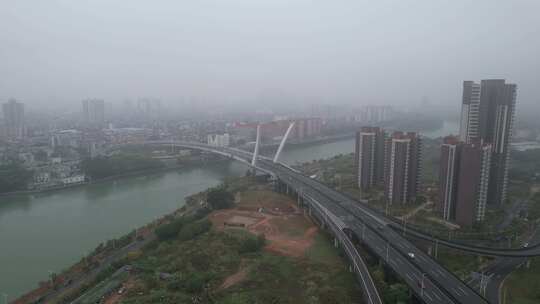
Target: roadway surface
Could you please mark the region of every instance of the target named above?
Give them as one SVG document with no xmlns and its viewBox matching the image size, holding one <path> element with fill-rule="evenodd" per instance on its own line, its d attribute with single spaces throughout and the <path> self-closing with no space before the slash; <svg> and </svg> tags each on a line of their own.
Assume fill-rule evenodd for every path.
<svg viewBox="0 0 540 304">
<path fill-rule="evenodd" d="M 505 280 L 512 272 L 521 267 L 527 262 L 527 258 L 521 257 L 517 258 L 499 257 L 492 262 L 484 271 L 484 276 L 489 277 L 485 291 L 485 295 L 490 302 L 491 303 L 501 303 L 501 288 Z M 537 229 L 528 241 L 530 243 L 536 243 L 540 242 L 540 229 Z M 479 276 L 468 283 L 474 286 L 480 286 Z"/>
<path fill-rule="evenodd" d="M 426 303 L 489 303 L 485 299 L 415 246 L 388 226 L 389 222 L 385 219 L 381 219 L 369 210 L 365 209 L 360 203 L 353 201 L 334 190 L 311 179 L 282 166 L 274 164 L 266 160 L 259 160 L 258 165 L 273 171 L 280 180 L 294 188 L 302 195 L 311 197 L 323 205 L 333 214 L 344 221 L 350 230 L 404 280 L 415 293 Z M 409 257 L 409 253 L 414 254 L 414 258 Z"/>
<path fill-rule="evenodd" d="M 489 303 L 486 299 L 410 242 L 398 232 L 401 228 L 399 224 L 359 202 L 331 188 L 300 173 L 284 164 L 276 163 L 265 157 L 258 157 L 256 165 L 257 169 L 270 174 L 291 187 L 303 197 L 308 197 L 329 212 L 334 218 L 338 218 L 369 248 L 376 254 L 407 283 L 410 288 L 426 303 L 468 303 L 472 304 Z M 472 246 L 434 238 L 416 231 L 407 230 L 407 234 L 454 248 L 479 254 L 495 256 L 516 257 L 536 256 L 540 254 L 540 249 L 539 245 L 518 249 L 497 249 Z M 252 153 L 243 150 L 215 147 L 197 143 L 167 142 L 173 144 L 221 154 L 241 161 L 245 163 L 250 163 Z"/>
<path fill-rule="evenodd" d="M 406 231 L 407 236 L 428 241 L 434 243 L 463 251 L 487 256 L 504 257 L 511 257 L 515 258 L 540 256 L 540 244 L 536 243 L 528 247 L 508 249 L 483 247 L 470 245 L 438 238 L 426 234 L 409 228 L 404 229 L 402 225 L 394 222 L 388 225 L 396 231 L 402 232 Z"/>
<path fill-rule="evenodd" d="M 345 233 L 346 225 L 342 219 L 338 218 L 325 207 L 317 200 L 313 197 L 306 193 L 302 193 L 303 200 L 310 203 L 310 206 L 318 211 L 321 222 L 325 223 L 332 230 L 334 235 L 343 247 L 344 250 L 349 257 L 358 279 L 362 286 L 364 293 L 364 297 L 367 303 L 376 304 L 383 304 L 378 291 L 367 266 L 354 244 L 347 234 Z"/>
</svg>

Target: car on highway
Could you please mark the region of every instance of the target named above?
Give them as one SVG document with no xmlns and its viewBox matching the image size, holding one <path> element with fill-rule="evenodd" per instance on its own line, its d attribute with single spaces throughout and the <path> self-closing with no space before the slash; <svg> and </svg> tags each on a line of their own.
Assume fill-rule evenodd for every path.
<svg viewBox="0 0 540 304">
<path fill-rule="evenodd" d="M 414 253 L 410 252 L 407 254 L 410 259 L 414 259 L 415 257 Z"/>
</svg>

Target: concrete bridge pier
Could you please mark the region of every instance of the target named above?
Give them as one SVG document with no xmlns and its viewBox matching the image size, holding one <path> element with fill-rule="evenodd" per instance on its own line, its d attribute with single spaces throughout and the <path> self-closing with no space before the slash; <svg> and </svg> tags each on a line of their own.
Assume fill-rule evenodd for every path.
<svg viewBox="0 0 540 304">
<path fill-rule="evenodd" d="M 298 206 L 302 206 L 304 202 L 304 199 L 301 194 L 297 194 L 297 204 Z"/>
<path fill-rule="evenodd" d="M 281 193 L 281 181 L 278 179 L 277 178 L 274 182 L 274 191 L 278 193 Z"/>
<path fill-rule="evenodd" d="M 286 193 L 286 189 L 287 189 L 285 184 L 280 180 L 276 180 L 275 187 L 275 191 L 279 193 Z"/>
<path fill-rule="evenodd" d="M 334 247 L 337 248 L 339 247 L 339 243 L 337 239 L 337 238 L 334 237 Z"/>
<path fill-rule="evenodd" d="M 278 192 L 277 186 L 278 187 L 277 183 L 280 182 L 276 179 L 272 179 L 270 180 L 272 188 L 275 192 Z"/>
</svg>

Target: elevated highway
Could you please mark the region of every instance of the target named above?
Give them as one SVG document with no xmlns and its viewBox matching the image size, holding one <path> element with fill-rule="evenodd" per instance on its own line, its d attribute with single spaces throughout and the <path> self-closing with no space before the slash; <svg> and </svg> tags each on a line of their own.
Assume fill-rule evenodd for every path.
<svg viewBox="0 0 540 304">
<path fill-rule="evenodd" d="M 365 303 L 372 304 L 383 304 L 383 303 L 375 284 L 364 261 L 350 238 L 346 233 L 347 225 L 313 197 L 306 193 L 301 194 L 297 191 L 299 203 L 304 207 L 308 208 L 310 215 L 316 218 L 325 225 L 335 238 L 335 244 L 341 245 L 351 264 L 350 268 L 355 274 L 362 287 Z M 153 141 L 145 144 L 154 145 L 175 146 L 209 152 L 215 153 L 236 160 L 253 167 L 253 154 L 245 151 L 231 148 L 218 148 L 198 143 L 182 142 L 172 142 Z M 275 180 L 279 179 L 275 172 L 257 164 L 254 168 L 272 176 Z M 257 160 L 273 163 L 272 160 L 263 156 L 259 156 Z M 288 188 L 284 191 L 289 192 Z M 291 194 L 293 189 L 291 187 Z"/>
<path fill-rule="evenodd" d="M 358 239 L 401 277 L 415 293 L 420 298 L 426 303 L 488 303 L 488 301 L 428 255 L 407 240 L 399 231 L 399 225 L 390 219 L 360 202 L 300 173 L 284 164 L 259 156 L 255 164 L 255 168 L 270 175 L 280 184 L 286 186 L 286 191 L 296 193 L 321 222 L 329 227 L 336 238 L 344 248 L 352 263 L 365 292 L 368 303 L 382 303 L 365 265 L 351 239 Z M 437 240 L 440 244 L 462 250 L 484 255 L 527 257 L 540 255 L 540 248 L 536 246 L 518 249 L 495 249 L 470 246 L 451 241 Z M 246 151 L 220 147 L 211 147 L 205 144 L 180 142 L 149 142 L 149 144 L 173 145 L 216 153 L 253 165 L 253 154 Z M 416 237 L 433 241 L 433 237 L 414 231 L 407 231 Z"/>
</svg>

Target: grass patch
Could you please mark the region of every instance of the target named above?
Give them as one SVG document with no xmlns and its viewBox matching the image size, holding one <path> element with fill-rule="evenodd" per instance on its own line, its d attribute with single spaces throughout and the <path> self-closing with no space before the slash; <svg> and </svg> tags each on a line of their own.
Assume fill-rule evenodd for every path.
<svg viewBox="0 0 540 304">
<path fill-rule="evenodd" d="M 308 249 L 306 253 L 306 257 L 311 261 L 315 263 L 331 264 L 336 265 L 343 265 L 343 260 L 340 259 L 340 249 L 333 247 L 333 239 L 328 235 L 321 232 L 314 237 L 314 242 L 312 246 Z"/>
<path fill-rule="evenodd" d="M 120 286 L 121 286 L 122 282 L 126 280 L 128 276 L 127 272 L 124 272 L 116 276 L 112 276 L 96 285 L 96 286 L 79 298 L 72 303 L 77 304 L 87 304 L 95 303 L 101 299 L 101 297 L 113 291 Z"/>
<path fill-rule="evenodd" d="M 284 256 L 261 250 L 265 240 L 242 229 L 228 228 L 222 231 L 199 229 L 192 229 L 191 225 L 202 225 L 207 219 L 202 219 L 189 223 L 183 223 L 176 237 L 169 238 L 143 250 L 143 254 L 132 263 L 140 271 L 135 275 L 136 287 L 129 291 L 122 303 L 130 304 L 147 303 L 191 303 L 196 297 L 199 303 L 299 303 L 362 303 L 361 291 L 353 274 L 348 271 L 346 263 L 340 257 L 340 250 L 333 247 L 333 240 L 325 234 L 318 233 L 314 235 L 314 242 L 304 258 Z M 248 190 L 240 194 L 241 202 L 238 207 L 261 204 L 266 208 L 287 208 L 286 197 L 266 190 Z M 276 217 L 271 219 L 273 226 L 279 227 L 280 233 L 290 236 L 302 238 L 311 224 L 299 214 L 282 218 Z M 245 277 L 226 284 L 238 273 L 240 268 L 246 271 Z M 186 229 L 195 231 L 188 238 L 183 236 L 182 230 Z M 167 279 L 163 279 L 164 272 Z"/>
<path fill-rule="evenodd" d="M 263 252 L 257 259 L 253 260 L 247 280 L 232 289 L 229 294 L 223 296 L 224 303 L 232 303 L 233 298 L 241 303 L 357 303 L 361 302 L 361 295 L 358 291 L 355 280 L 351 273 L 347 272 L 344 266 L 337 268 L 333 266 L 313 262 L 307 259 L 297 259 Z"/>
<path fill-rule="evenodd" d="M 478 271 L 487 258 L 468 254 L 464 254 L 460 252 L 450 249 L 439 246 L 438 250 L 438 254 L 437 261 L 461 279 L 466 280 L 473 271 Z"/>
<path fill-rule="evenodd" d="M 521 268 L 511 274 L 506 280 L 502 290 L 507 289 L 507 303 L 520 304 L 525 304 L 540 303 L 540 258 L 536 258 L 531 261 L 531 265 L 529 269 Z"/>
<path fill-rule="evenodd" d="M 204 304 L 206 300 L 221 303 L 361 303 L 361 293 L 354 277 L 340 258 L 337 250 L 332 247 L 331 240 L 324 235 L 318 234 L 307 258 L 296 258 L 277 255 L 263 251 L 243 253 L 241 244 L 245 239 L 255 237 L 241 230 L 233 230 L 225 232 L 206 232 L 193 240 L 182 242 L 178 240 L 164 242 L 148 252 L 135 264 L 145 270 L 136 276 L 140 284 L 138 289 L 129 292 L 128 297 L 122 302 L 131 304 L 159 302 L 166 303 L 181 303 L 194 296 L 199 297 Z M 248 272 L 246 278 L 226 289 L 218 288 L 227 277 L 237 272 L 241 264 Z M 172 275 L 172 279 L 166 281 L 158 279 L 155 273 L 166 272 Z"/>
</svg>

